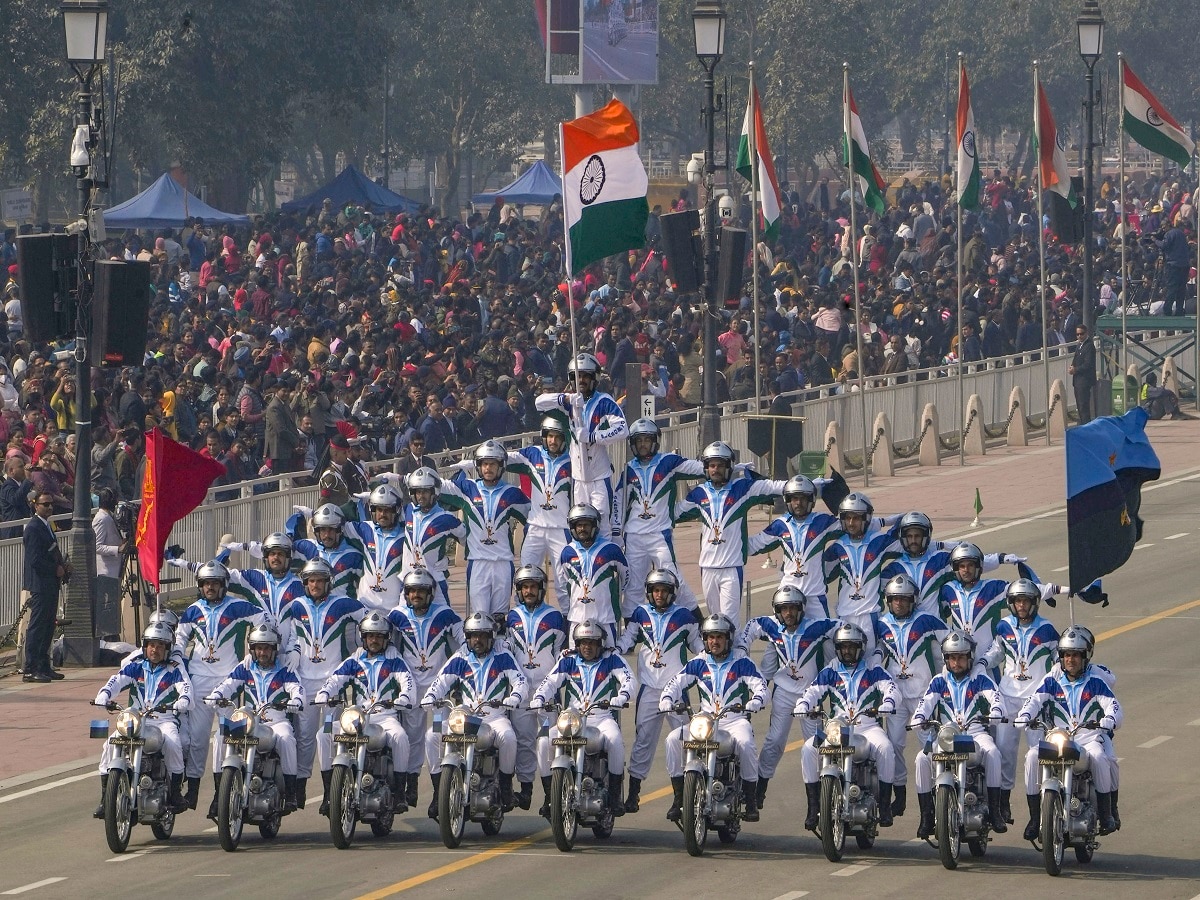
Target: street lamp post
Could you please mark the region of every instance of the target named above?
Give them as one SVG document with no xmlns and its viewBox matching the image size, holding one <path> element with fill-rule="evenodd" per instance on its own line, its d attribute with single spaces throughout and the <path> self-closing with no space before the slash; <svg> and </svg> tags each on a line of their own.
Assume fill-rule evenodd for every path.
<svg viewBox="0 0 1200 900">
<path fill-rule="evenodd" d="M 699 425 L 701 447 L 720 439 L 720 418 L 717 402 L 717 360 L 716 356 L 718 303 L 717 294 L 717 274 L 719 255 L 716 238 L 717 203 L 714 190 L 715 158 L 715 116 L 718 111 L 715 95 L 714 71 L 723 54 L 727 14 L 721 0 L 698 0 L 692 13 L 696 55 L 704 70 L 705 103 L 703 113 L 706 131 L 706 141 L 704 161 L 705 199 L 703 243 L 704 253 L 705 299 L 703 338 L 704 344 L 704 366 L 702 408 Z"/>
<path fill-rule="evenodd" d="M 69 0 L 60 6 L 63 17 L 67 59 L 79 82 L 74 135 L 70 152 L 70 166 L 78 184 L 81 219 L 73 229 L 78 235 L 79 246 L 76 309 L 75 375 L 76 385 L 76 455 L 73 511 L 71 527 L 72 578 L 67 591 L 65 639 L 65 664 L 75 666 L 94 666 L 98 647 L 94 631 L 93 600 L 96 580 L 94 535 L 91 522 L 92 391 L 89 340 L 91 329 L 91 261 L 89 257 L 89 222 L 94 187 L 93 168 L 99 135 L 94 118 L 92 83 L 105 58 L 108 11 L 107 0 Z"/>
<path fill-rule="evenodd" d="M 1094 110 L 1096 103 L 1094 84 L 1094 69 L 1103 52 L 1104 29 L 1105 23 L 1097 0 L 1085 0 L 1077 25 L 1079 53 L 1086 66 L 1086 136 L 1084 184 L 1084 202 L 1085 208 L 1083 236 L 1084 241 L 1082 301 L 1083 305 L 1083 322 L 1088 327 L 1089 335 L 1094 334 L 1095 319 L 1093 278 L 1094 176 Z"/>
</svg>

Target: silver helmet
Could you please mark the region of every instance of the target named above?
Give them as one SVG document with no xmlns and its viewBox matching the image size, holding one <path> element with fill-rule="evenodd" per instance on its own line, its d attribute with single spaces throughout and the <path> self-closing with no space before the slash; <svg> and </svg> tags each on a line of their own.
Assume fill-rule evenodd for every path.
<svg viewBox="0 0 1200 900">
<path fill-rule="evenodd" d="M 815 498 L 816 490 L 814 483 L 804 475 L 795 475 L 786 482 L 783 493 L 784 500 L 797 496 L 805 496 L 811 499 Z"/>
<path fill-rule="evenodd" d="M 589 353 L 580 353 L 572 358 L 568 365 L 568 375 L 585 374 L 589 374 L 596 376 L 600 371 L 600 365 L 598 359 L 593 355 Z"/>
<path fill-rule="evenodd" d="M 1093 642 L 1076 626 L 1069 626 L 1059 637 L 1057 648 L 1060 659 L 1064 652 L 1078 652 L 1082 653 L 1085 666 L 1089 663 L 1092 655 Z"/>
<path fill-rule="evenodd" d="M 326 561 L 320 558 L 315 558 L 307 562 L 300 571 L 299 577 L 302 582 L 314 577 L 319 578 L 323 578 L 328 581 L 332 581 L 333 575 L 332 569 Z"/>
<path fill-rule="evenodd" d="M 1031 603 L 1030 617 L 1037 616 L 1041 596 L 1039 588 L 1032 580 L 1025 578 L 1018 578 L 1009 585 L 1005 593 L 1005 600 L 1011 612 L 1016 615 L 1014 603 L 1018 598 L 1028 599 Z"/>
<path fill-rule="evenodd" d="M 293 542 L 291 537 L 285 533 L 281 532 L 273 532 L 266 537 L 262 543 L 262 550 L 264 555 L 274 550 L 280 550 L 290 555 L 293 549 Z"/>
<path fill-rule="evenodd" d="M 474 454 L 474 462 L 477 467 L 484 461 L 492 461 L 497 462 L 503 466 L 507 461 L 507 452 L 503 446 L 498 442 L 494 440 L 488 440 L 477 448 Z"/>
<path fill-rule="evenodd" d="M 151 623 L 145 629 L 142 636 L 142 645 L 152 641 L 157 641 L 165 643 L 168 647 L 174 643 L 175 636 L 173 630 L 164 623 Z"/>
<path fill-rule="evenodd" d="M 833 639 L 835 651 L 839 651 L 845 646 L 852 646 L 856 647 L 853 664 L 857 664 L 862 659 L 866 645 L 866 635 L 860 627 L 851 623 L 842 623 L 834 632 Z"/>
<path fill-rule="evenodd" d="M 200 566 L 196 572 L 196 580 L 198 585 L 205 581 L 218 580 L 222 582 L 222 585 L 227 587 L 229 582 L 229 572 L 225 565 L 216 560 L 212 560 Z"/>
<path fill-rule="evenodd" d="M 265 623 L 257 626 L 251 630 L 246 643 L 251 647 L 257 644 L 268 644 L 276 648 L 280 645 L 281 639 L 279 632 L 273 624 Z"/>
<path fill-rule="evenodd" d="M 714 441 L 706 446 L 702 452 L 700 458 L 702 463 L 706 464 L 711 460 L 724 460 L 731 468 L 735 457 L 733 449 L 723 441 Z"/>
<path fill-rule="evenodd" d="M 645 582 L 645 592 L 647 600 L 651 600 L 651 590 L 656 587 L 667 587 L 670 591 L 670 602 L 674 603 L 678 590 L 679 582 L 674 573 L 667 569 L 653 569 L 648 575 Z"/>
<path fill-rule="evenodd" d="M 482 612 L 477 611 L 468 616 L 463 625 L 463 630 L 465 635 L 485 633 L 490 636 L 494 636 L 496 623 L 492 617 Z"/>
<path fill-rule="evenodd" d="M 973 661 L 975 648 L 975 641 L 962 630 L 951 630 L 941 642 L 941 649 L 944 661 L 950 654 L 968 654 Z"/>
<path fill-rule="evenodd" d="M 950 563 L 952 568 L 956 566 L 958 562 L 969 561 L 973 561 L 982 568 L 984 557 L 983 553 L 978 546 L 972 543 L 963 541 L 959 543 L 951 552 L 950 557 Z"/>
<path fill-rule="evenodd" d="M 519 589 L 523 583 L 534 582 L 538 585 L 538 600 L 544 600 L 547 577 L 545 572 L 540 566 L 533 564 L 524 564 L 516 570 L 513 580 L 514 588 Z"/>
<path fill-rule="evenodd" d="M 807 595 L 798 588 L 791 585 L 782 585 L 774 591 L 772 598 L 772 609 L 778 615 L 785 606 L 798 606 L 802 615 L 807 602 Z"/>
<path fill-rule="evenodd" d="M 163 607 L 154 611 L 150 616 L 148 620 L 148 625 L 157 624 L 163 624 L 174 631 L 177 627 L 179 623 L 179 617 L 173 610 Z"/>
<path fill-rule="evenodd" d="M 556 433 L 566 437 L 568 433 L 567 427 L 560 419 L 554 416 L 546 416 L 541 420 L 540 427 L 541 435 L 544 437 L 548 433 Z"/>
<path fill-rule="evenodd" d="M 572 638 L 575 644 L 582 640 L 594 640 L 600 643 L 601 648 L 605 647 L 606 643 L 606 629 L 600 625 L 594 620 L 588 619 L 575 625 L 572 630 Z"/>
<path fill-rule="evenodd" d="M 717 633 L 724 634 L 732 641 L 735 628 L 733 622 L 727 617 L 721 614 L 711 614 L 704 619 L 700 626 L 700 633 L 702 637 Z"/>
<path fill-rule="evenodd" d="M 908 598 L 915 606 L 918 590 L 917 586 L 907 574 L 901 573 L 890 579 L 884 587 L 885 602 L 891 610 L 890 603 L 893 599 Z"/>
<path fill-rule="evenodd" d="M 377 508 L 396 509 L 400 506 L 401 496 L 391 484 L 384 483 L 377 486 L 369 493 L 368 506 L 372 511 Z"/>
<path fill-rule="evenodd" d="M 392 629 L 391 623 L 387 618 L 377 611 L 372 611 L 359 622 L 359 628 L 360 636 L 364 637 L 368 634 L 379 634 L 389 637 Z"/>
<path fill-rule="evenodd" d="M 1095 637 L 1091 629 L 1083 625 L 1077 624 L 1070 627 L 1082 634 L 1087 642 L 1089 654 L 1094 654 L 1095 641 Z"/>
<path fill-rule="evenodd" d="M 867 495 L 860 492 L 851 492 L 839 503 L 838 510 L 839 516 L 847 514 L 860 514 L 869 519 L 873 514 L 873 506 Z"/>
<path fill-rule="evenodd" d="M 405 477 L 405 484 L 409 491 L 422 490 L 436 490 L 439 479 L 435 471 L 429 467 L 423 466 L 410 473 Z"/>
<path fill-rule="evenodd" d="M 917 528 L 923 530 L 924 538 L 919 553 L 924 553 L 929 544 L 932 532 L 932 523 L 929 517 L 920 511 L 914 511 L 905 514 L 900 520 L 898 528 L 901 537 L 908 528 Z"/>
<path fill-rule="evenodd" d="M 345 520 L 345 516 L 339 507 L 331 503 L 326 503 L 317 508 L 314 512 L 312 518 L 312 524 L 314 528 L 332 527 L 341 528 Z"/>
<path fill-rule="evenodd" d="M 651 457 L 658 452 L 661 438 L 661 430 L 655 422 L 648 418 L 639 418 L 629 427 L 628 440 L 631 450 L 635 448 L 635 440 L 640 437 L 647 437 L 652 439 Z"/>
<path fill-rule="evenodd" d="M 437 584 L 429 571 L 424 569 L 415 569 L 405 574 L 402 583 L 402 588 L 405 593 L 410 590 L 425 590 L 431 597 Z"/>
</svg>

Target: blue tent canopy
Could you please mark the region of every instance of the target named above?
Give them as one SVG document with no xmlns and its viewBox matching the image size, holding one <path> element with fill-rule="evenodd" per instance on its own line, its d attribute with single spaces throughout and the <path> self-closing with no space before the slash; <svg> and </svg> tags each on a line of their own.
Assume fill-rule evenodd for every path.
<svg viewBox="0 0 1200 900">
<path fill-rule="evenodd" d="M 471 199 L 476 203 L 491 203 L 498 197 L 515 204 L 549 204 L 556 194 L 562 194 L 561 180 L 543 160 L 537 160 L 513 182 L 495 192 L 477 194 Z"/>
<path fill-rule="evenodd" d="M 415 214 L 419 210 L 420 204 L 375 183 L 351 165 L 346 167 L 333 181 L 305 196 L 282 204 L 280 209 L 285 212 L 313 213 L 320 209 L 325 199 L 331 199 L 334 208 L 341 208 L 349 203 L 370 208 L 373 212 L 386 213 L 404 213 Z"/>
<path fill-rule="evenodd" d="M 201 218 L 207 223 L 222 224 L 249 225 L 249 216 L 223 212 L 208 205 L 186 190 L 168 173 L 164 173 L 159 179 L 135 197 L 104 211 L 105 226 L 120 228 L 145 229 L 182 227 L 187 218 Z"/>
</svg>

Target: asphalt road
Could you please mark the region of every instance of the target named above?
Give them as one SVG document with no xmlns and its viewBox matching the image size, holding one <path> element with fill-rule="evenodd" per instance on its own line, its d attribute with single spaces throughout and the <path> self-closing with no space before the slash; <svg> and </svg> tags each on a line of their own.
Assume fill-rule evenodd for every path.
<svg viewBox="0 0 1200 900">
<path fill-rule="evenodd" d="M 26 795 L 36 784 L 0 794 L 0 896 L 34 884 L 22 896 L 63 898 L 125 895 L 133 888 L 144 895 L 354 897 L 472 895 L 673 898 L 712 897 L 735 892 L 740 900 L 781 900 L 843 891 L 870 897 L 969 896 L 1200 898 L 1200 866 L 1195 827 L 1200 799 L 1196 747 L 1200 732 L 1200 678 L 1196 672 L 1200 639 L 1199 476 L 1154 487 L 1144 495 L 1147 536 L 1126 567 L 1104 580 L 1114 602 L 1107 609 L 1077 608 L 1078 619 L 1101 637 L 1096 658 L 1115 669 L 1126 721 L 1115 742 L 1122 759 L 1122 832 L 1104 839 L 1091 865 L 1080 866 L 1068 851 L 1063 876 L 1053 880 L 1043 872 L 1039 855 L 1020 839 L 1025 804 L 1015 791 L 1013 806 L 1019 823 L 990 846 L 984 860 L 965 858 L 956 873 L 943 870 L 931 848 L 915 841 L 915 802 L 870 852 L 848 848 L 843 863 L 829 864 L 812 835 L 800 834 L 803 802 L 796 745 L 785 756 L 759 824 L 746 826 L 734 847 L 713 844 L 701 860 L 687 857 L 679 832 L 662 818 L 667 805 L 661 750 L 640 813 L 620 819 L 612 839 L 600 842 L 585 832 L 571 855 L 556 852 L 544 821 L 530 813 L 511 814 L 500 836 L 489 839 L 471 825 L 462 849 L 452 852 L 441 846 L 434 823 L 422 817 L 429 790 L 425 782 L 419 811 L 404 816 L 393 836 L 379 841 L 361 833 L 350 851 L 335 851 L 314 806 L 285 820 L 280 837 L 269 845 L 251 831 L 236 854 L 222 852 L 210 823 L 193 813 L 182 816 L 171 842 L 156 842 L 144 826 L 135 829 L 129 853 L 115 859 L 104 842 L 102 824 L 90 818 L 98 786 L 93 775 L 61 785 L 62 775 L 47 780 L 48 790 Z M 1050 570 L 1066 560 L 1061 512 L 978 532 L 984 546 L 1028 555 L 1044 579 L 1066 576 Z M 1062 606 L 1048 614 L 1061 628 L 1068 620 Z"/>
<path fill-rule="evenodd" d="M 657 83 L 657 49 L 654 35 L 630 33 L 613 47 L 607 43 L 607 27 L 597 25 L 584 28 L 584 46 L 583 77 L 585 82 L 627 83 Z"/>
</svg>

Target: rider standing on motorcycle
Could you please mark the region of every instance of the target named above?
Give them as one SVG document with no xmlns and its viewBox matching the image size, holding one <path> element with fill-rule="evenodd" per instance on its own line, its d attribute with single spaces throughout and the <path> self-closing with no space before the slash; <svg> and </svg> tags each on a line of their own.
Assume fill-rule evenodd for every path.
<svg viewBox="0 0 1200 900">
<path fill-rule="evenodd" d="M 391 787 L 394 813 L 407 811 L 405 766 L 409 755 L 409 741 L 397 715 L 398 709 L 413 705 L 415 691 L 413 679 L 404 661 L 390 644 L 392 622 L 373 610 L 359 622 L 359 632 L 363 646 L 339 666 L 326 680 L 314 698 L 316 704 L 326 704 L 349 684 L 352 694 L 350 702 L 364 701 L 364 707 L 383 701 L 392 702 L 392 708 L 380 708 L 369 715 L 368 723 L 380 725 L 392 754 L 393 769 Z"/>
<path fill-rule="evenodd" d="M 818 489 L 813 481 L 801 474 L 787 480 L 783 493 L 788 512 L 774 519 L 762 532 L 749 538 L 751 555 L 769 553 L 779 547 L 782 551 L 780 587 L 794 587 L 807 597 L 806 611 L 816 617 L 818 604 L 821 618 L 829 616 L 822 556 L 830 540 L 837 536 L 838 519 L 832 515 L 813 511 Z"/>
<path fill-rule="evenodd" d="M 836 659 L 820 671 L 796 704 L 794 714 L 798 716 L 810 714 L 828 698 L 832 714 L 855 720 L 872 710 L 877 714 L 894 714 L 899 697 L 895 683 L 882 667 L 868 664 L 865 658 L 867 638 L 860 627 L 844 622 L 835 631 L 833 637 Z M 869 757 L 875 761 L 879 780 L 879 826 L 888 828 L 892 823 L 891 799 L 895 762 L 895 751 L 884 730 L 877 722 L 860 722 L 855 732 L 866 739 Z M 801 765 L 807 800 L 807 811 L 804 828 L 813 831 L 817 824 L 819 801 L 819 752 L 814 737 L 805 742 L 801 751 Z"/>
<path fill-rule="evenodd" d="M 876 652 L 882 656 L 882 664 L 897 685 L 898 700 L 896 714 L 885 720 L 885 727 L 896 754 L 892 816 L 904 815 L 906 807 L 907 767 L 905 761 L 906 725 L 938 668 L 936 662 L 939 644 L 947 632 L 945 624 L 937 616 L 916 611 L 918 587 L 906 574 L 898 574 L 887 581 L 884 590 L 886 612 L 875 619 Z"/>
<path fill-rule="evenodd" d="M 1123 713 L 1117 699 L 1104 679 L 1097 674 L 1088 672 L 1091 655 L 1091 644 L 1084 633 L 1074 626 L 1067 628 L 1059 637 L 1058 650 L 1061 672 L 1056 675 L 1048 675 L 1027 699 L 1014 721 L 1018 727 L 1025 727 L 1033 718 L 1039 718 L 1048 727 L 1071 727 L 1094 721 L 1098 722 L 1099 729 L 1081 729 L 1075 733 L 1074 739 L 1089 759 L 1096 792 L 1100 835 L 1105 835 L 1117 830 L 1112 810 L 1115 762 L 1105 754 L 1104 731 L 1113 732 L 1122 724 Z M 1026 792 L 1031 818 L 1024 835 L 1027 840 L 1036 840 L 1040 827 L 1041 795 L 1039 791 L 1039 764 L 1036 744 L 1028 751 L 1025 761 Z"/>
<path fill-rule="evenodd" d="M 632 611 L 633 605 L 626 596 L 627 560 L 618 545 L 600 534 L 601 515 L 597 508 L 582 502 L 571 507 L 567 518 L 572 538 L 564 548 L 557 564 L 556 577 L 567 586 L 570 602 L 567 618 L 573 625 L 592 620 L 609 631 L 608 643 L 615 645 L 618 623 Z"/>
<path fill-rule="evenodd" d="M 572 630 L 574 652 L 561 658 L 532 695 L 529 706 L 538 709 L 554 699 L 560 688 L 566 688 L 565 706 L 579 710 L 586 704 L 608 703 L 612 706 L 626 706 L 630 701 L 635 684 L 633 675 L 622 657 L 605 647 L 608 630 L 597 622 L 585 621 L 575 625 Z M 623 736 L 613 713 L 601 714 L 594 711 L 589 722 L 599 730 L 607 758 L 609 777 L 608 793 L 610 808 L 614 816 L 623 816 L 626 811 L 622 798 L 625 757 Z M 543 781 L 546 797 L 543 814 L 549 817 L 550 778 L 546 776 Z M 551 741 L 560 735 L 555 725 L 550 730 Z"/>
<path fill-rule="evenodd" d="M 502 804 L 505 813 L 515 807 L 513 785 L 517 748 L 516 736 L 506 711 L 521 708 L 528 683 L 514 658 L 506 650 L 495 647 L 495 624 L 491 615 L 479 610 L 469 616 L 462 627 L 467 644 L 447 660 L 422 698 L 421 705 L 426 706 L 441 702 L 453 693 L 458 702 L 474 705 L 489 703 L 503 708 L 492 708 L 482 720 L 492 728 L 496 743 Z M 434 789 L 434 799 L 429 811 L 430 818 L 436 818 L 436 803 L 440 779 L 441 759 L 430 756 L 429 762 Z"/>
<path fill-rule="evenodd" d="M 568 642 L 566 619 L 558 609 L 546 603 L 546 574 L 537 564 L 525 564 L 518 569 L 514 578 L 517 603 L 508 614 L 505 633 L 507 649 L 519 663 L 529 684 L 540 684 L 554 667 Z M 532 802 L 533 779 L 536 773 L 548 782 L 550 775 L 549 747 L 541 740 L 549 733 L 539 720 L 540 713 L 527 702 L 521 708 L 512 710 L 510 716 L 517 738 L 516 774 L 521 788 L 514 798 L 520 809 L 529 809 Z"/>
<path fill-rule="evenodd" d="M 413 571 L 426 570 L 434 577 L 440 601 L 449 604 L 447 545 L 452 537 L 462 543 L 467 537 L 462 521 L 437 503 L 438 490 L 441 480 L 435 471 L 427 467 L 420 467 L 406 476 L 405 484 L 412 502 L 405 505 L 402 518 L 403 540 L 403 570 L 405 574 Z"/>
<path fill-rule="evenodd" d="M 1035 582 L 1021 577 L 1010 584 L 1005 593 L 1005 599 L 1011 614 L 1001 619 L 996 628 L 996 637 L 983 662 L 988 668 L 1001 670 L 999 685 L 1006 710 L 1019 710 L 1037 687 L 1045 680 L 1055 662 L 1059 633 L 1052 623 L 1038 614 L 1041 589 Z M 995 724 L 996 744 L 1000 753 L 1002 769 L 1002 813 L 1006 822 L 1011 820 L 1010 797 L 1015 782 L 1020 733 L 1012 724 Z M 1026 749 L 1037 748 L 1041 733 L 1035 729 L 1026 729 Z"/>
<path fill-rule="evenodd" d="M 144 712 L 146 720 L 151 721 L 160 729 L 163 739 L 163 760 L 170 777 L 168 802 L 175 813 L 181 813 L 189 807 L 182 795 L 184 768 L 183 752 L 179 733 L 178 716 L 189 709 L 192 686 L 184 666 L 170 657 L 173 636 L 166 624 L 152 624 L 147 627 L 142 638 L 143 658 L 123 665 L 98 692 L 94 700 L 95 705 L 106 706 L 123 690 L 128 688 L 131 708 Z M 103 801 L 112 753 L 111 744 L 106 740 L 99 767 L 101 783 L 101 805 L 94 813 L 95 818 L 104 818 Z M 158 706 L 169 707 L 166 712 L 148 712 Z"/>
<path fill-rule="evenodd" d="M 822 615 L 823 610 L 795 586 L 782 584 L 773 594 L 772 605 L 775 615 L 753 618 L 743 629 L 736 643 L 736 651 L 748 653 L 751 643 L 760 639 L 770 644 L 763 654 L 761 672 L 772 683 L 770 726 L 760 754 L 756 797 L 758 808 L 762 808 L 769 780 L 773 777 L 784 750 L 791 728 L 795 704 L 819 671 L 833 655 L 832 635 L 839 623 Z M 801 723 L 804 738 L 811 738 L 817 731 L 816 721 L 806 718 Z M 818 615 L 806 619 L 805 613 L 811 608 Z"/>
<path fill-rule="evenodd" d="M 436 587 L 433 575 L 427 570 L 413 570 L 404 576 L 403 585 L 405 605 L 391 611 L 387 617 L 396 633 L 395 644 L 414 681 L 413 697 L 423 697 L 444 664 L 463 645 L 462 620 L 446 603 L 434 601 Z M 427 710 L 418 707 L 400 712 L 400 720 L 408 739 L 407 761 L 397 757 L 393 760 L 406 774 L 405 801 L 410 808 L 417 804 L 419 797 L 419 776 L 423 760 L 427 760 L 432 774 L 441 753 L 438 728 L 429 729 Z M 435 778 L 430 817 L 436 814 L 437 793 Z"/>
<path fill-rule="evenodd" d="M 295 507 L 299 512 L 287 521 L 287 530 L 293 541 L 293 554 L 305 560 L 320 558 L 329 564 L 334 574 L 331 591 L 355 597 L 364 568 L 364 561 L 361 552 L 347 541 L 343 532 L 346 517 L 341 508 L 331 503 L 326 503 L 311 512 L 307 507 Z M 315 539 L 294 537 L 304 516 L 309 519 Z M 251 544 L 248 549 L 253 556 L 255 544 Z M 229 544 L 230 549 L 234 549 L 236 545 Z"/>
<path fill-rule="evenodd" d="M 350 546 L 361 554 L 364 570 L 357 586 L 357 598 L 364 607 L 379 611 L 384 615 L 399 604 L 402 598 L 401 575 L 402 568 L 404 533 L 399 520 L 400 495 L 396 488 L 385 482 L 372 489 L 366 499 L 371 521 L 346 521 L 341 528 Z"/>
<path fill-rule="evenodd" d="M 568 428 L 558 417 L 547 416 L 541 420 L 541 444 L 507 452 L 507 471 L 521 477 L 523 489 L 527 483 L 530 507 L 521 549 L 521 565 L 543 567 L 548 558 L 551 566 L 556 564 L 568 539 L 567 512 L 571 504 L 571 461 L 567 450 Z M 559 610 L 566 610 L 569 602 L 566 585 L 555 579 L 555 589 Z"/>
<path fill-rule="evenodd" d="M 995 833 L 1006 833 L 1007 825 L 1002 810 L 1000 790 L 1001 770 L 1000 755 L 987 728 L 989 719 L 999 719 L 1005 716 L 1004 701 L 994 681 L 984 672 L 972 673 L 975 646 L 969 636 L 956 630 L 947 635 L 940 645 L 946 667 L 932 679 L 908 723 L 915 728 L 930 719 L 956 725 L 973 738 L 984 767 L 990 823 Z M 932 762 L 928 749 L 924 747 L 917 753 L 915 778 L 921 815 L 917 835 L 924 839 L 934 833 L 934 816 Z"/>
<path fill-rule="evenodd" d="M 316 559 L 305 564 L 299 576 L 304 585 L 305 595 L 291 602 L 284 613 L 283 630 L 291 629 L 294 638 L 289 664 L 301 681 L 306 696 L 315 696 L 328 677 L 357 649 L 356 625 L 368 612 L 361 602 L 344 594 L 331 593 L 332 570 L 324 560 Z M 328 814 L 328 794 L 332 771 L 331 738 L 320 729 L 323 712 L 321 707 L 306 704 L 299 718 L 299 729 L 296 736 L 298 768 L 297 803 L 302 809 L 306 800 L 306 784 L 313 771 L 314 757 L 318 755 L 324 791 L 319 813 Z"/>
<path fill-rule="evenodd" d="M 738 703 L 746 715 L 721 718 L 719 727 L 729 734 L 734 743 L 743 782 L 742 789 L 744 804 L 743 819 L 751 822 L 758 821 L 757 790 L 759 767 L 758 753 L 748 715 L 761 709 L 766 698 L 766 682 L 750 657 L 733 653 L 735 626 L 725 615 L 715 614 L 705 618 L 699 628 L 706 652 L 690 660 L 663 690 L 659 705 L 660 712 L 668 712 L 681 701 L 688 690 L 695 685 L 699 694 L 701 711 L 715 715 L 727 707 Z M 667 814 L 668 821 L 676 822 L 680 819 L 684 785 L 683 756 L 686 724 L 668 734 L 665 742 L 667 767 L 675 798 Z"/>
<path fill-rule="evenodd" d="M 299 680 L 278 656 L 281 639 L 278 629 L 273 624 L 263 624 L 253 629 L 249 636 L 250 655 L 235 667 L 225 680 L 203 698 L 204 705 L 215 706 L 218 702 L 231 700 L 257 708 L 270 703 L 285 702 L 287 713 L 298 714 L 304 707 L 305 695 Z M 261 714 L 259 721 L 271 729 L 277 737 L 275 747 L 285 782 L 284 814 L 296 811 L 296 743 L 293 729 L 284 711 L 270 708 Z M 217 750 L 223 755 L 224 743 L 219 737 Z"/>
<path fill-rule="evenodd" d="M 175 633 L 175 647 L 183 653 L 191 644 L 187 669 L 198 697 L 207 696 L 248 653 L 247 638 L 251 630 L 265 620 L 265 614 L 259 606 L 241 597 L 228 595 L 229 571 L 223 564 L 213 560 L 196 568 L 196 579 L 200 596 L 184 612 Z M 197 703 L 188 713 L 186 774 L 188 779 L 187 801 L 190 808 L 196 808 L 200 783 L 205 767 L 214 719 L 213 708 Z M 214 783 L 214 795 L 207 814 L 210 819 L 216 820 L 221 761 L 214 746 L 211 765 Z"/>
<path fill-rule="evenodd" d="M 881 611 L 882 570 L 901 553 L 897 546 L 899 516 L 883 519 L 874 517 L 874 506 L 865 494 L 853 491 L 839 502 L 838 515 L 840 530 L 836 533 L 823 554 L 822 561 L 827 588 L 838 580 L 836 618 L 843 623 L 856 625 L 864 634 L 868 650 L 874 648 L 875 638 L 872 617 Z"/>
</svg>

